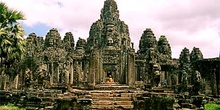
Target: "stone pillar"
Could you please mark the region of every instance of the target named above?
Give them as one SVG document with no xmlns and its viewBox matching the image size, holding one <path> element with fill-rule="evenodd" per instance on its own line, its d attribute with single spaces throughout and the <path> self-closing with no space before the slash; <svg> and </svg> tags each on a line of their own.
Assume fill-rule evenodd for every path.
<svg viewBox="0 0 220 110">
<path fill-rule="evenodd" d="M 74 80 L 73 71 L 74 73 L 73 68 L 73 63 L 71 61 L 70 66 L 70 84 L 73 84 L 73 78 Z"/>
<path fill-rule="evenodd" d="M 99 83 L 100 81 L 100 67 L 101 69 L 100 65 L 100 61 L 99 56 L 100 58 L 99 54 L 100 55 L 98 50 L 94 50 L 92 57 L 93 61 L 92 59 L 93 63 L 92 62 L 93 71 L 93 75 L 94 73 L 93 77 L 94 75 L 93 83 Z"/>
<path fill-rule="evenodd" d="M 165 76 L 166 72 L 165 71 L 161 71 L 161 77 L 160 81 L 164 81 L 165 80 Z"/>
<path fill-rule="evenodd" d="M 165 70 L 165 79 L 167 80 L 167 84 L 168 83 L 170 79 L 169 75 Z"/>
<path fill-rule="evenodd" d="M 96 63 L 95 60 L 95 53 L 93 52 L 91 52 L 91 54 L 89 66 L 89 72 L 88 81 L 91 85 L 95 86 L 95 71 L 96 73 L 95 68 Z"/>
<path fill-rule="evenodd" d="M 135 81 L 135 64 L 134 66 L 135 62 L 135 57 L 134 52 L 130 52 L 128 55 L 128 62 L 126 63 L 128 63 L 127 67 L 128 65 L 127 72 L 127 81 L 129 86 L 133 86 L 133 85 Z"/>
<path fill-rule="evenodd" d="M 126 53 L 122 51 L 121 54 L 121 60 L 120 58 L 121 62 L 120 65 L 121 63 L 120 73 L 120 77 L 119 75 L 120 79 L 119 83 L 125 84 L 124 83 L 128 84 L 127 78 L 128 76 L 127 77 L 128 73 L 127 66 L 128 66 L 127 59 L 128 61 L 127 57 L 128 57 Z"/>
<path fill-rule="evenodd" d="M 93 84 L 96 85 L 94 84 L 98 83 L 99 79 L 99 63 L 98 54 L 95 54 L 94 59 L 94 65 L 95 63 L 94 68 L 94 79 Z"/>
<path fill-rule="evenodd" d="M 3 79 L 4 77 L 3 81 L 4 80 L 3 84 L 4 82 L 3 89 L 4 90 L 6 90 L 7 86 L 7 82 L 9 78 L 8 79 L 8 75 L 4 74 Z"/>
<path fill-rule="evenodd" d="M 99 74 L 98 81 L 100 84 L 102 81 L 102 73 L 103 75 L 102 70 L 102 65 L 101 56 L 101 52 L 99 50 L 98 61 L 98 66 L 99 64 L 98 69 Z"/>
<path fill-rule="evenodd" d="M 83 75 L 82 66 L 82 61 L 79 62 L 79 68 L 78 69 L 79 73 L 78 71 L 79 75 L 79 79 L 78 77 L 80 84 L 83 80 L 81 79 L 83 79 Z"/>
<path fill-rule="evenodd" d="M 66 78 L 65 83 L 68 84 L 69 84 L 69 72 L 67 72 L 68 70 L 65 72 L 65 77 L 66 75 L 65 80 Z"/>
<path fill-rule="evenodd" d="M 87 82 L 88 82 L 89 69 L 89 63 L 86 59 L 85 63 L 84 74 L 84 81 Z"/>
<path fill-rule="evenodd" d="M 57 73 L 57 83 L 61 83 L 59 82 L 60 80 L 60 69 L 59 71 L 60 64 L 58 62 Z"/>
<path fill-rule="evenodd" d="M 216 72 L 215 68 L 212 67 L 211 72 L 210 76 L 211 74 L 210 78 L 212 79 L 210 79 L 212 92 L 212 95 L 217 96 L 217 86 L 216 82 L 217 84 L 216 79 Z"/>
<path fill-rule="evenodd" d="M 66 84 L 69 84 L 70 80 L 70 63 L 71 62 L 67 61 L 66 69 L 65 73 L 66 71 L 65 75 L 66 73 Z"/>
<path fill-rule="evenodd" d="M 54 73 L 54 66 L 52 61 L 51 64 L 51 72 L 50 81 L 50 85 L 53 85 L 53 81 Z"/>
<path fill-rule="evenodd" d="M 19 75 L 16 75 L 15 79 L 14 80 L 14 86 L 16 90 L 18 87 L 18 80 L 19 82 L 18 78 L 19 80 Z"/>
</svg>

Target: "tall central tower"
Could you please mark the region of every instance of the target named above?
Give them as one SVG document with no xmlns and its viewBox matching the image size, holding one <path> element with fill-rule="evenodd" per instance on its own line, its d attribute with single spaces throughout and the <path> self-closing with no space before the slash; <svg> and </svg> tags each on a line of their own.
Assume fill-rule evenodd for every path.
<svg viewBox="0 0 220 110">
<path fill-rule="evenodd" d="M 118 11 L 116 2 L 113 0 L 107 0 L 104 2 L 104 6 L 101 11 L 100 19 L 93 23 L 90 30 L 89 37 L 87 40 L 87 51 L 86 49 L 87 55 L 88 53 L 90 57 L 89 64 L 89 75 L 88 80 L 90 83 L 97 84 L 105 81 L 105 79 L 109 77 L 113 77 L 114 81 L 123 84 L 127 84 L 131 85 L 134 81 L 134 57 L 135 51 L 134 53 L 133 45 L 130 40 L 128 27 L 124 22 L 119 19 L 119 11 Z"/>
</svg>

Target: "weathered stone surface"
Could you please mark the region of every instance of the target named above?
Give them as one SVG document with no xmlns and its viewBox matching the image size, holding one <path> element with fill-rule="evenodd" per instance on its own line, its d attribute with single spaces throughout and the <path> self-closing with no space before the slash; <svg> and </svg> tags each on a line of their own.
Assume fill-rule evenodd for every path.
<svg viewBox="0 0 220 110">
<path fill-rule="evenodd" d="M 158 43 L 158 49 L 159 53 L 161 53 L 159 60 L 161 60 L 161 62 L 165 62 L 165 64 L 167 60 L 171 60 L 172 58 L 171 46 L 170 45 L 167 39 L 163 34 L 162 36 L 160 36 Z"/>
<path fill-rule="evenodd" d="M 78 55 L 82 55 L 82 57 L 85 53 L 86 45 L 86 40 L 81 38 L 79 38 L 77 42 L 76 47 L 75 54 Z"/>
<path fill-rule="evenodd" d="M 194 47 L 190 55 L 190 58 L 191 62 L 194 62 L 198 60 L 202 60 L 203 59 L 203 55 L 199 48 Z"/>
<path fill-rule="evenodd" d="M 71 84 L 82 87 L 86 85 L 93 88 L 105 89 L 111 86 L 109 89 L 115 88 L 115 85 L 98 85 L 105 83 L 111 76 L 111 81 L 121 84 L 126 84 L 130 86 L 137 86 L 135 81 L 139 81 L 143 82 L 142 89 L 147 86 L 152 87 L 156 86 L 178 88 L 177 85 L 180 84 L 188 90 L 188 85 L 193 85 L 199 82 L 193 80 L 198 78 L 195 71 L 198 69 L 196 62 L 203 59 L 202 52 L 197 48 L 195 46 L 190 54 L 189 49 L 184 48 L 181 53 L 179 59 L 172 59 L 172 54 L 171 47 L 167 38 L 163 35 L 161 35 L 158 41 L 152 30 L 148 27 L 142 34 L 139 45 L 139 49 L 136 54 L 130 39 L 128 26 L 119 17 L 119 11 L 116 2 L 113 0 L 106 0 L 100 14 L 100 18 L 92 24 L 87 40 L 79 38 L 74 48 L 74 39 L 71 32 L 67 32 L 62 40 L 58 30 L 54 28 L 47 33 L 45 40 L 41 37 L 37 37 L 37 34 L 31 33 L 27 39 L 28 45 L 28 50 L 27 57 L 33 58 L 36 61 L 37 65 L 46 64 L 48 69 L 47 73 L 50 78 L 49 79 L 50 85 L 59 85 L 59 83 Z M 37 75 L 30 75 L 32 79 Z"/>
<path fill-rule="evenodd" d="M 26 56 L 29 60 L 28 66 L 24 66 L 22 73 L 19 77 L 21 88 L 25 86 L 25 90 L 35 90 L 28 93 L 30 104 L 33 107 L 34 100 L 49 109 L 53 106 L 51 102 L 58 102 L 57 109 L 74 109 L 78 108 L 99 109 L 135 109 L 133 108 L 156 109 L 166 106 L 166 109 L 172 109 L 173 100 L 176 95 L 184 95 L 187 99 L 179 98 L 179 106 L 185 105 L 192 107 L 192 101 L 189 97 L 192 95 L 198 95 L 202 93 L 211 94 L 203 90 L 205 89 L 211 91 L 213 96 L 218 96 L 219 92 L 219 58 L 208 60 L 203 58 L 202 52 L 198 48 L 194 47 L 191 53 L 185 47 L 181 53 L 179 59 L 173 59 L 172 54 L 171 45 L 169 44 L 168 37 L 161 35 L 158 40 L 150 28 L 146 28 L 141 36 L 139 44 L 139 48 L 136 53 L 133 47 L 129 34 L 129 29 L 127 24 L 119 18 L 119 12 L 115 0 L 106 0 L 100 14 L 100 18 L 92 24 L 89 33 L 89 37 L 86 39 L 79 38 L 75 46 L 73 34 L 71 32 L 67 32 L 62 40 L 60 35 L 57 29 L 53 28 L 48 32 L 45 39 L 36 35 L 35 33 L 31 33 L 27 38 L 27 52 Z M 61 93 L 53 94 L 52 89 L 63 91 Z M 52 90 L 48 91 L 44 88 Z M 88 89 L 96 89 L 94 90 L 86 90 Z"/>
<path fill-rule="evenodd" d="M 192 69 L 197 70 L 198 69 L 198 65 L 197 67 L 196 62 L 203 59 L 203 55 L 199 48 L 194 47 L 191 53 L 190 52 L 190 57 L 191 65 Z"/>
<path fill-rule="evenodd" d="M 116 82 L 131 84 L 134 82 L 133 76 L 132 74 L 134 70 L 134 63 L 128 63 L 134 61 L 134 51 L 131 45 L 131 43 L 129 35 L 128 27 L 124 22 L 119 19 L 119 12 L 117 8 L 116 2 L 113 0 L 106 0 L 100 16 L 101 18 L 97 21 L 91 26 L 89 38 L 87 40 L 87 52 L 90 56 L 90 64 L 89 75 L 91 78 L 87 81 L 94 84 L 103 82 L 107 78 L 111 75 L 114 81 Z"/>
<path fill-rule="evenodd" d="M 63 44 L 66 51 L 72 51 L 74 49 L 75 41 L 74 43 L 74 38 L 71 32 L 67 32 L 67 34 L 66 32 L 63 40 Z"/>
<path fill-rule="evenodd" d="M 190 67 L 190 54 L 189 49 L 185 47 L 181 52 L 179 59 L 180 64 L 180 68 L 185 69 L 183 70 L 188 70 Z"/>
</svg>

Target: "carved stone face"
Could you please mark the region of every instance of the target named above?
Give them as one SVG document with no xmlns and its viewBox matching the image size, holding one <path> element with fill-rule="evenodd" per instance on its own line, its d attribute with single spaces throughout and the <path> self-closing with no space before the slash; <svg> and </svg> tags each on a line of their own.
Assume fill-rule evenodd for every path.
<svg viewBox="0 0 220 110">
<path fill-rule="evenodd" d="M 70 36 L 71 35 L 67 34 L 66 33 L 64 41 L 66 42 L 69 41 Z"/>
<path fill-rule="evenodd" d="M 199 49 L 197 49 L 196 48 L 195 53 L 197 59 L 202 59 L 202 56 Z"/>
<path fill-rule="evenodd" d="M 156 44 L 155 43 L 155 39 L 157 39 L 153 36 L 148 36 L 148 48 L 154 48 Z"/>
<path fill-rule="evenodd" d="M 187 63 L 188 62 L 190 62 L 190 58 L 189 51 L 186 51 L 185 53 Z"/>
<path fill-rule="evenodd" d="M 108 46 L 111 46 L 113 44 L 113 40 L 110 36 L 107 40 L 108 44 L 107 42 Z"/>
<path fill-rule="evenodd" d="M 54 44 L 54 41 L 51 37 L 49 40 L 49 45 L 51 48 Z"/>
<path fill-rule="evenodd" d="M 56 33 L 56 31 L 55 30 L 51 30 L 50 32 L 50 36 L 53 37 L 55 37 Z"/>
<path fill-rule="evenodd" d="M 162 47 L 162 53 L 166 54 L 169 50 L 169 47 L 168 42 L 163 42 Z"/>
</svg>

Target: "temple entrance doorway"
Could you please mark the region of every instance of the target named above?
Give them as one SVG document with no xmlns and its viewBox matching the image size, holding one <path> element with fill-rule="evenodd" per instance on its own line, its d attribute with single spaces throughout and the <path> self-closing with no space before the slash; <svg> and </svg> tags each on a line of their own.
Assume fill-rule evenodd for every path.
<svg viewBox="0 0 220 110">
<path fill-rule="evenodd" d="M 106 73 L 105 76 L 105 82 L 114 82 L 115 78 L 114 80 L 115 76 L 114 72 L 115 74 L 115 72 L 111 70 L 108 70 L 104 73 Z"/>
<path fill-rule="evenodd" d="M 107 71 L 107 77 L 109 77 L 107 78 L 112 77 L 112 72 L 111 71 Z"/>
<path fill-rule="evenodd" d="M 113 82 L 118 82 L 120 77 L 119 78 L 120 74 L 119 76 L 119 71 L 117 65 L 109 64 L 105 64 L 107 65 L 103 65 L 103 71 L 104 69 L 103 73 L 102 77 L 103 75 L 103 80 L 104 82 L 108 81 L 109 78 L 112 79 Z"/>
</svg>

